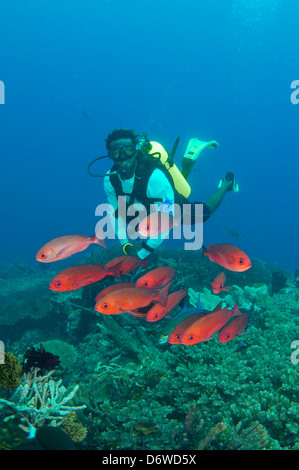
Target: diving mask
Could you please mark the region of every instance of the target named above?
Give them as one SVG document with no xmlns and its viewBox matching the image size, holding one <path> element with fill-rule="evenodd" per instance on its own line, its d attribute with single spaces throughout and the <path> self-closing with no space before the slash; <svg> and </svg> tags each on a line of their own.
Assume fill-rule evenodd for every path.
<svg viewBox="0 0 299 470">
<path fill-rule="evenodd" d="M 136 150 L 135 146 L 131 145 L 130 145 L 117 144 L 110 147 L 108 154 L 111 159 L 114 160 L 115 163 L 122 162 L 126 160 L 134 158 L 136 154 Z"/>
</svg>

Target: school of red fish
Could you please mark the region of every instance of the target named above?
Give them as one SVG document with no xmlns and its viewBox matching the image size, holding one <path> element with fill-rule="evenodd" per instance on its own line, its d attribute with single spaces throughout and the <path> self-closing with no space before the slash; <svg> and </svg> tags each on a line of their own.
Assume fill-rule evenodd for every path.
<svg viewBox="0 0 299 470">
<path fill-rule="evenodd" d="M 169 293 L 172 281 L 176 272 L 174 268 L 169 266 L 163 266 L 151 270 L 145 273 L 134 282 L 120 282 L 107 287 L 97 294 L 94 308 L 96 312 L 107 315 L 121 314 L 126 312 L 136 317 L 143 317 L 149 322 L 157 322 L 165 317 L 178 306 L 188 293 L 188 288 L 180 289 Z M 176 323 L 166 336 L 167 342 L 173 344 L 193 345 L 204 341 L 208 341 L 218 332 L 218 341 L 222 343 L 230 341 L 240 334 L 247 326 L 249 319 L 248 314 L 240 311 L 237 304 L 231 309 L 223 307 L 221 301 L 212 312 L 204 312 L 198 307 L 197 311 L 191 309 L 189 315 L 180 322 L 180 313 L 170 320 L 177 319 Z M 75 290 L 99 281 L 107 276 L 112 276 L 122 281 L 122 275 L 127 275 L 141 267 L 148 269 L 148 261 L 140 259 L 136 256 L 119 256 L 104 264 L 81 264 L 63 270 L 50 281 L 49 288 L 54 291 L 61 292 L 66 292 Z M 92 237 L 87 237 L 83 235 L 72 235 L 59 237 L 45 244 L 36 254 L 36 260 L 44 263 L 48 263 L 61 260 L 86 249 L 90 244 L 95 243 L 106 248 L 102 234 L 96 234 Z M 228 244 L 215 244 L 203 249 L 203 256 L 207 256 L 211 262 L 216 263 L 229 271 L 243 272 L 251 267 L 251 262 L 247 255 L 236 246 Z M 232 288 L 232 286 L 225 286 L 226 274 L 222 270 L 211 283 L 211 290 L 215 295 Z"/>
</svg>

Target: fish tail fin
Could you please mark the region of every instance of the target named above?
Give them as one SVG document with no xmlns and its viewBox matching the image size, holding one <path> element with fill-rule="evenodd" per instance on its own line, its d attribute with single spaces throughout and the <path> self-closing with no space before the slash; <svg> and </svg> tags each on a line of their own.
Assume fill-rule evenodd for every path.
<svg viewBox="0 0 299 470">
<path fill-rule="evenodd" d="M 216 306 L 213 310 L 212 312 L 216 312 L 217 311 L 222 310 L 222 306 L 223 302 L 222 299 Z"/>
<path fill-rule="evenodd" d="M 146 269 L 148 268 L 148 258 L 144 258 L 146 259 L 142 260 L 141 265 L 142 266 Z"/>
<path fill-rule="evenodd" d="M 97 244 L 102 247 L 107 249 L 107 247 L 105 241 L 105 236 L 101 226 L 100 226 L 96 232 L 91 238 L 91 243 L 93 243 Z"/>
<path fill-rule="evenodd" d="M 163 306 L 165 306 L 167 302 L 168 293 L 171 283 L 170 281 L 168 284 L 167 284 L 156 293 L 156 300 Z"/>
<path fill-rule="evenodd" d="M 240 311 L 238 306 L 237 303 L 236 303 L 233 308 L 231 312 L 231 316 L 238 316 L 242 315 L 242 312 Z"/>
<path fill-rule="evenodd" d="M 106 268 L 109 270 L 109 274 L 107 275 L 111 275 L 117 278 L 117 279 L 121 279 L 121 274 L 120 270 L 122 262 L 118 262 L 120 263 L 114 265 L 109 268 Z"/>
<path fill-rule="evenodd" d="M 185 303 L 181 311 L 174 316 L 170 318 L 172 319 L 170 320 L 174 320 L 175 319 L 186 312 L 188 309 L 188 301 L 186 302 Z M 195 312 L 195 309 L 194 310 Z"/>
</svg>

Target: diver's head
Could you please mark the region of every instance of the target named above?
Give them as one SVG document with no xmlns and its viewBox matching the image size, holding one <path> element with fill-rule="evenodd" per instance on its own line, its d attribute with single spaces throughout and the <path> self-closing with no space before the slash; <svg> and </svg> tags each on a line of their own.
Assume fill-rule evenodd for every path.
<svg viewBox="0 0 299 470">
<path fill-rule="evenodd" d="M 137 164 L 137 155 L 136 146 L 137 140 L 135 135 L 133 131 L 124 129 L 117 129 L 108 135 L 106 142 L 106 147 L 108 151 L 108 156 L 113 160 L 115 168 L 121 179 L 124 180 L 132 178 L 134 176 Z"/>
</svg>

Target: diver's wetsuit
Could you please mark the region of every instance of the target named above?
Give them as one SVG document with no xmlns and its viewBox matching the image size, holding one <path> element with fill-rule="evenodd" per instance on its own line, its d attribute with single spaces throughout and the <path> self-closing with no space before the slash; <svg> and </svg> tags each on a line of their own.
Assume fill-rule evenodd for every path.
<svg viewBox="0 0 299 470">
<path fill-rule="evenodd" d="M 147 181 L 146 194 L 147 198 L 153 203 L 158 205 L 165 200 L 170 205 L 177 203 L 182 207 L 182 204 L 188 204 L 191 214 L 191 225 L 193 225 L 195 221 L 195 204 L 203 204 L 203 223 L 210 217 L 211 212 L 208 206 L 204 203 L 193 203 L 184 197 L 178 194 L 171 184 L 169 180 L 159 168 L 155 168 L 151 173 Z M 104 189 L 106 193 L 109 204 L 113 207 L 115 212 L 118 210 L 118 195 L 111 181 L 110 172 L 109 170 L 104 180 Z M 131 179 L 125 180 L 118 179 L 120 180 L 122 192 L 126 197 L 127 203 L 140 203 L 146 206 L 145 202 L 132 197 L 132 193 L 135 181 L 135 174 Z M 159 246 L 167 236 L 169 232 L 158 238 L 151 238 L 147 239 L 146 244 L 138 253 L 138 255 L 141 259 L 145 258 Z M 118 224 L 115 225 L 116 237 L 117 235 L 122 246 L 129 242 L 124 221 L 119 216 Z M 118 226 L 122 235 L 126 234 L 120 238 L 118 237 L 117 226 Z M 144 183 L 146 185 L 146 177 Z M 149 250 L 146 249 L 147 246 Z"/>
</svg>

